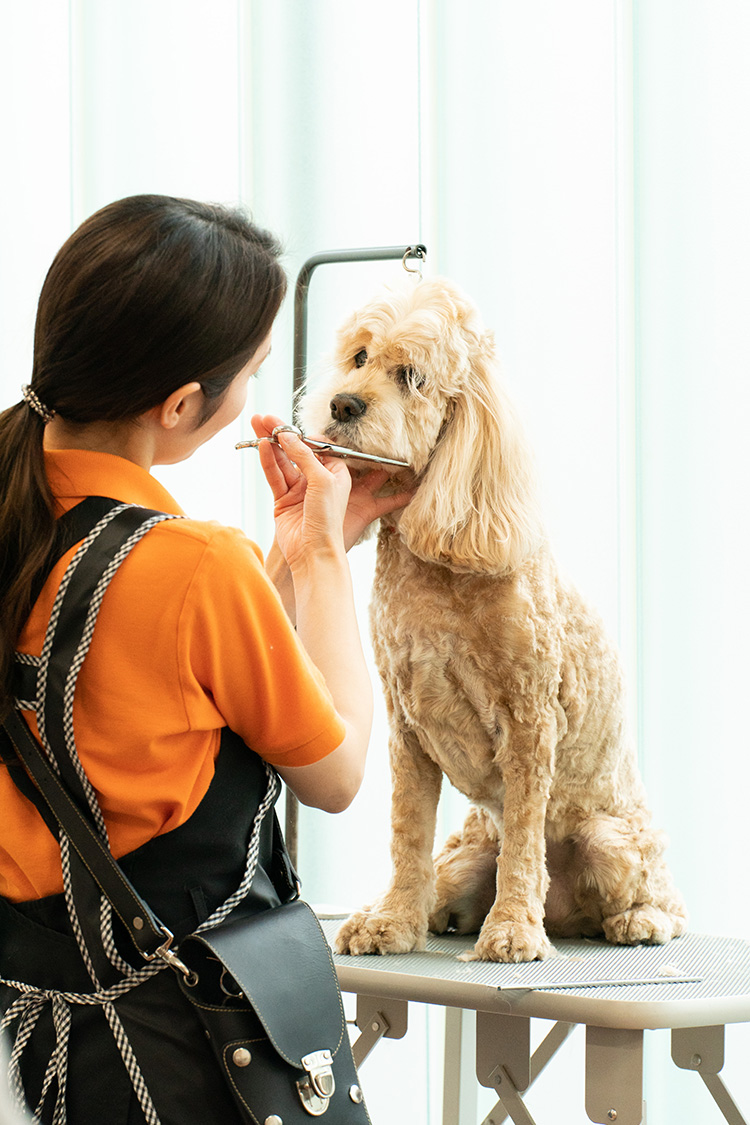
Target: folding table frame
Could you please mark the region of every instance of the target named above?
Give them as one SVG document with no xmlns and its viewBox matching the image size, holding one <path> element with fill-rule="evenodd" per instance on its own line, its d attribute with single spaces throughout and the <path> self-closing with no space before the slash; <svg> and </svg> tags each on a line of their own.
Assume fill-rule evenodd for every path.
<svg viewBox="0 0 750 1125">
<path fill-rule="evenodd" d="M 401 1039 L 407 1031 L 409 1001 L 443 1005 L 447 1008 L 445 1096 L 442 1125 L 477 1125 L 470 1098 L 461 1097 L 466 1078 L 458 1064 L 465 1013 L 476 1011 L 476 1078 L 480 1085 L 494 1089 L 499 1100 L 480 1125 L 499 1125 L 510 1118 L 517 1125 L 536 1125 L 522 1097 L 578 1024 L 586 1025 L 585 1108 L 590 1120 L 600 1125 L 646 1125 L 646 1108 L 643 1099 L 643 1042 L 646 1029 L 671 1028 L 671 1055 L 677 1067 L 695 1072 L 703 1081 L 728 1125 L 749 1125 L 719 1075 L 724 1063 L 725 1024 L 750 1021 L 750 943 L 738 939 L 689 934 L 664 946 L 615 947 L 602 941 L 570 940 L 554 942 L 559 956 L 530 964 L 512 965 L 458 961 L 458 953 L 471 948 L 472 939 L 455 935 L 430 936 L 425 952 L 380 956 L 334 956 L 341 988 L 357 996 L 355 1059 L 359 1066 L 382 1037 Z M 532 1054 L 529 1022 L 534 1018 L 556 1021 L 546 1038 Z M 342 918 L 322 917 L 323 927 L 331 943 Z"/>
</svg>

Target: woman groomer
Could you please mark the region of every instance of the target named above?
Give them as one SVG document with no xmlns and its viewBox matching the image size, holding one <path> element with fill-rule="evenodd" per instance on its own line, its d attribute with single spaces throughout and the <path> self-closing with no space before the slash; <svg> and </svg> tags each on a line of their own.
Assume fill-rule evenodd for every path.
<svg viewBox="0 0 750 1125">
<path fill-rule="evenodd" d="M 359 641 L 345 551 L 376 516 L 405 504 L 407 495 L 376 500 L 379 472 L 354 485 L 343 462 L 319 460 L 293 433 L 281 434 L 281 447 L 263 443 L 260 458 L 275 501 L 276 536 L 264 569 L 258 548 L 237 530 L 184 518 L 178 505 L 149 472 L 153 465 L 181 461 L 238 416 L 249 384 L 271 348 L 271 329 L 287 285 L 274 239 L 231 210 L 168 197 L 137 196 L 109 205 L 84 222 L 60 250 L 45 280 L 38 307 L 33 374 L 20 402 L 0 415 L 0 687 L 3 713 L 18 700 L 39 740 L 51 744 L 56 723 L 83 768 L 85 794 L 100 810 L 112 851 L 145 900 L 180 941 L 235 891 L 243 872 L 248 831 L 260 799 L 261 759 L 275 767 L 301 802 L 333 812 L 347 807 L 360 786 L 371 722 L 371 691 Z M 238 1119 L 199 1024 L 168 971 L 125 993 L 113 1008 L 38 1001 L 7 983 L 21 981 L 58 995 L 85 991 L 128 951 L 108 953 L 107 930 L 117 938 L 117 920 L 71 906 L 72 891 L 64 884 L 59 845 L 37 810 L 0 766 L 0 1009 L 17 1004 L 15 1076 L 40 1120 L 82 1125 L 129 1125 L 156 1117 L 165 1125 L 228 1125 Z M 111 501 L 155 510 L 154 523 L 119 565 L 104 593 L 83 663 L 61 676 L 75 692 L 56 691 L 59 622 L 76 548 L 91 539 L 79 513 Z M 253 909 L 282 901 L 293 877 L 268 840 L 252 887 Z M 253 418 L 257 436 L 267 436 L 280 418 Z"/>
</svg>

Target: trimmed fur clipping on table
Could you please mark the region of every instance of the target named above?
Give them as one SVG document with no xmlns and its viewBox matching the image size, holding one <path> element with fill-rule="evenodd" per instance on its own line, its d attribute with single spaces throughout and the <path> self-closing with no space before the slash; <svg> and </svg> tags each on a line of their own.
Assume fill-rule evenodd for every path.
<svg viewBox="0 0 750 1125">
<path fill-rule="evenodd" d="M 628 730 L 620 661 L 597 615 L 557 571 L 536 506 L 531 458 L 515 412 L 499 379 L 493 339 L 468 299 L 447 280 L 431 277 L 403 291 L 387 291 L 354 313 L 340 331 L 333 363 L 301 405 L 305 430 L 344 446 L 405 461 L 412 466 L 419 488 L 408 508 L 380 521 L 371 616 L 374 648 L 389 710 L 392 787 L 392 884 L 376 903 L 349 918 L 337 935 L 337 949 L 354 954 L 406 952 L 424 946 L 427 930 L 479 933 L 472 958 L 499 961 L 543 959 L 550 951 L 548 936 L 602 935 L 613 943 L 663 943 L 684 932 L 687 913 L 664 860 L 665 836 L 653 827 Z M 462 830 L 452 835 L 433 862 L 436 815 L 443 773 L 473 804 Z"/>
</svg>

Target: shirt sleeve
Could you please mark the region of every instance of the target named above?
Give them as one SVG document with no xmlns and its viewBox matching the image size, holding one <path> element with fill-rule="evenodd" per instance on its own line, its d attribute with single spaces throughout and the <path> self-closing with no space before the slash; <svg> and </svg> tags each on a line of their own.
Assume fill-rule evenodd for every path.
<svg viewBox="0 0 750 1125">
<path fill-rule="evenodd" d="M 278 766 L 303 766 L 320 760 L 342 743 L 345 731 L 323 678 L 306 653 L 285 612 L 278 593 L 265 572 L 259 548 L 236 529 L 220 528 L 210 539 L 197 566 L 180 617 L 179 642 L 184 700 L 192 727 L 216 724 L 216 714 L 268 763 Z"/>
</svg>

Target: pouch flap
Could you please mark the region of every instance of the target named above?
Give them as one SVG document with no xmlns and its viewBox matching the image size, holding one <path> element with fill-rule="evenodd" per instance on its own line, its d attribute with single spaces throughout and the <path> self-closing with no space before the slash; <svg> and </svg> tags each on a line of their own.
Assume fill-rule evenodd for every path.
<svg viewBox="0 0 750 1125">
<path fill-rule="evenodd" d="M 275 1048 L 289 1064 L 301 1070 L 303 1057 L 327 1049 L 334 1057 L 346 1032 L 345 1017 L 330 949 L 313 910 L 301 899 L 187 938 L 181 943 L 180 952 L 190 965 L 189 944 L 196 941 L 206 947 L 227 967 L 253 1008 Z"/>
</svg>

